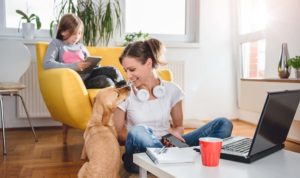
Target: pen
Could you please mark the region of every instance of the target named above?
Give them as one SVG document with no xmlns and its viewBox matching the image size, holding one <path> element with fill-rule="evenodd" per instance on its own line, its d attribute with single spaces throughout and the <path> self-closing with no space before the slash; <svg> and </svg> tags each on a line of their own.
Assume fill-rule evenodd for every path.
<svg viewBox="0 0 300 178">
<path fill-rule="evenodd" d="M 160 154 L 164 152 L 166 148 L 166 146 L 163 146 L 158 152 L 158 154 Z"/>
</svg>

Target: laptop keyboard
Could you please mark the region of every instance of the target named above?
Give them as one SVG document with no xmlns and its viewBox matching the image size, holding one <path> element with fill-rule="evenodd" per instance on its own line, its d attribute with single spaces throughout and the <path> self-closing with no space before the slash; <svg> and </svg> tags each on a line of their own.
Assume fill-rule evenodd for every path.
<svg viewBox="0 0 300 178">
<path fill-rule="evenodd" d="M 247 153 L 249 152 L 252 141 L 252 139 L 248 138 L 244 138 L 242 139 L 237 141 L 226 145 L 221 148 L 224 150 L 230 151 L 232 152 Z"/>
</svg>

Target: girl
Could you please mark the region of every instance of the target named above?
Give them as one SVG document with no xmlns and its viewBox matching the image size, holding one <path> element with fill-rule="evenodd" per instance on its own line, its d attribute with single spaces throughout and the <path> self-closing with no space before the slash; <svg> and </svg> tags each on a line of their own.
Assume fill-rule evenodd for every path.
<svg viewBox="0 0 300 178">
<path fill-rule="evenodd" d="M 146 147 L 162 147 L 168 143 L 163 143 L 161 139 L 163 135 L 170 133 L 180 140 L 185 142 L 190 146 L 195 146 L 199 144 L 198 138 L 203 137 L 216 137 L 223 138 L 231 136 L 232 124 L 227 118 L 219 118 L 212 121 L 202 127 L 197 129 L 192 132 L 183 135 L 183 114 L 182 109 L 183 91 L 179 86 L 172 82 L 160 80 L 155 72 L 158 65 L 163 64 L 162 59 L 163 57 L 164 47 L 161 42 L 155 39 L 150 39 L 144 42 L 140 41 L 128 45 L 119 59 L 126 72 L 128 79 L 132 84 L 132 89 L 130 95 L 124 102 L 119 105 L 114 114 L 114 123 L 117 131 L 119 143 L 125 145 L 125 152 L 122 157 L 126 171 L 138 172 L 138 168 L 133 162 L 133 153 L 145 152 Z"/>
<path fill-rule="evenodd" d="M 102 88 L 110 86 L 120 86 L 126 84 L 120 72 L 116 69 L 112 67 L 98 67 L 94 68 L 91 72 L 85 73 L 80 72 L 89 67 L 90 63 L 85 61 L 89 53 L 84 45 L 79 42 L 83 35 L 84 28 L 83 23 L 80 18 L 73 14 L 65 14 L 61 19 L 58 28 L 56 39 L 52 40 L 48 47 L 46 54 L 44 58 L 44 69 L 57 68 L 70 68 L 78 72 L 85 84 L 87 88 Z"/>
</svg>

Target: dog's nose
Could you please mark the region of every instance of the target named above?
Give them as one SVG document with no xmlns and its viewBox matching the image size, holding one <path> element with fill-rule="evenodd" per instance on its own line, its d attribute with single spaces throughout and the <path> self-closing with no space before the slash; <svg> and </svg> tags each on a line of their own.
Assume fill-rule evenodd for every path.
<svg viewBox="0 0 300 178">
<path fill-rule="evenodd" d="M 124 80 L 122 80 L 118 82 L 115 84 L 116 89 L 117 88 L 121 88 L 127 85 L 127 82 Z"/>
<path fill-rule="evenodd" d="M 131 91 L 129 90 L 131 90 L 131 86 L 129 85 L 124 85 L 118 89 L 123 90 Z"/>
<path fill-rule="evenodd" d="M 131 85 L 126 85 L 125 87 L 129 92 L 131 89 Z"/>
</svg>

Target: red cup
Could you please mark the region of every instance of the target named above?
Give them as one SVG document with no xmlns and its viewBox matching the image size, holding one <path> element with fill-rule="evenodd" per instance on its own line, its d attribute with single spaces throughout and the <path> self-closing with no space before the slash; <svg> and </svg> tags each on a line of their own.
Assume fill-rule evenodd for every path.
<svg viewBox="0 0 300 178">
<path fill-rule="evenodd" d="M 202 164 L 205 166 L 211 167 L 215 167 L 219 165 L 219 162 L 222 145 L 222 139 L 210 137 L 202 137 L 204 138 L 199 138 L 199 142 L 201 153 Z"/>
</svg>

